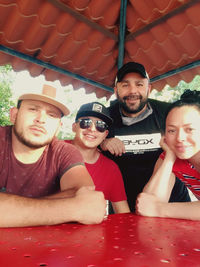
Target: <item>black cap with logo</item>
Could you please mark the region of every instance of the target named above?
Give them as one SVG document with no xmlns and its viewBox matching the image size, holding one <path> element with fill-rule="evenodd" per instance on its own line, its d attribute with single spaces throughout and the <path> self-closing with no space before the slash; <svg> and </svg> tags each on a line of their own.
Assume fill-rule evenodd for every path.
<svg viewBox="0 0 200 267">
<path fill-rule="evenodd" d="M 78 111 L 75 120 L 77 121 L 80 117 L 84 117 L 89 116 L 96 117 L 107 123 L 108 126 L 112 126 L 111 125 L 113 121 L 110 115 L 109 111 L 105 106 L 98 102 L 90 102 L 92 103 L 83 104 Z"/>
<path fill-rule="evenodd" d="M 128 73 L 136 72 L 137 73 L 141 74 L 142 77 L 149 79 L 149 77 L 143 65 L 139 63 L 135 62 L 129 62 L 125 64 L 118 70 L 115 81 L 115 85 L 119 82 L 121 82 L 124 76 Z"/>
</svg>

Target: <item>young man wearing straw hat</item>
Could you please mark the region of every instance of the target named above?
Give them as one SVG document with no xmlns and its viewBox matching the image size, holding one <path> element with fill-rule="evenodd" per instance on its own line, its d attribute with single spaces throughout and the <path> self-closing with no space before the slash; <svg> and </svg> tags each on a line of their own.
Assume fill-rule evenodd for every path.
<svg viewBox="0 0 200 267">
<path fill-rule="evenodd" d="M 0 144 L 1 148 L 0 159 L 0 212 L 2 215 L 0 221 L 0 227 L 12 227 L 36 225 L 49 225 L 74 221 L 86 224 L 98 223 L 102 221 L 105 213 L 106 203 L 102 192 L 95 192 L 92 180 L 84 165 L 83 159 L 80 153 L 74 146 L 65 143 L 56 139 L 56 135 L 60 129 L 62 115 L 69 115 L 69 111 L 58 94 L 58 89 L 48 85 L 43 85 L 39 93 L 28 93 L 20 96 L 18 102 L 17 108 L 11 109 L 10 117 L 13 126 L 0 127 Z"/>
</svg>

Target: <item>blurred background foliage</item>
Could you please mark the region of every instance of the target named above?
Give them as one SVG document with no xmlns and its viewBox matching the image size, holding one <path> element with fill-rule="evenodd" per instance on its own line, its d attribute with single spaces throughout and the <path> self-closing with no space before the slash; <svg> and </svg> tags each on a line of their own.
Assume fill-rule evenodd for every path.
<svg viewBox="0 0 200 267">
<path fill-rule="evenodd" d="M 200 77 L 198 74 L 193 80 L 193 81 L 189 83 L 183 82 L 185 81 L 180 81 L 177 86 L 173 88 L 168 85 L 167 84 L 163 90 L 159 92 L 155 90 L 152 91 L 150 97 L 162 101 L 169 102 L 173 102 L 179 99 L 180 97 L 186 89 L 195 90 L 196 90 L 200 91 Z"/>
<path fill-rule="evenodd" d="M 12 75 L 12 67 L 9 65 L 5 65 L 7 66 L 0 66 L 0 125 L 10 125 L 9 114 L 10 107 L 14 105 L 14 103 L 12 100 L 12 95 L 11 86 L 14 81 L 14 79 Z"/>
</svg>

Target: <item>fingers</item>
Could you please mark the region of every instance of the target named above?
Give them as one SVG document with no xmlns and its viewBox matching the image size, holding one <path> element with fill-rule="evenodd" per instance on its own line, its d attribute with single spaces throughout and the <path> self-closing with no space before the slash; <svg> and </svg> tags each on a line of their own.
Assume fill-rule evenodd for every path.
<svg viewBox="0 0 200 267">
<path fill-rule="evenodd" d="M 75 220 L 81 223 L 86 224 L 96 224 L 102 222 L 106 213 L 106 201 L 102 192 L 92 190 L 95 188 L 90 187 L 90 189 L 89 189 L 85 187 L 78 190 L 75 198 L 75 202 L 78 207 Z"/>
<path fill-rule="evenodd" d="M 160 143 L 159 143 L 161 147 L 165 144 L 166 144 L 165 137 L 166 136 L 162 136 L 160 140 Z"/>
<path fill-rule="evenodd" d="M 121 156 L 124 152 L 125 154 L 125 148 L 124 144 L 120 139 L 116 138 L 114 138 L 113 141 L 113 146 L 115 149 L 115 155 L 117 156 Z"/>
<path fill-rule="evenodd" d="M 124 144 L 120 139 L 116 138 L 109 138 L 105 140 L 104 140 L 103 144 L 101 146 L 103 150 L 107 150 L 108 151 L 112 154 L 116 156 L 121 156 L 124 152 L 125 154 L 125 148 Z"/>
</svg>

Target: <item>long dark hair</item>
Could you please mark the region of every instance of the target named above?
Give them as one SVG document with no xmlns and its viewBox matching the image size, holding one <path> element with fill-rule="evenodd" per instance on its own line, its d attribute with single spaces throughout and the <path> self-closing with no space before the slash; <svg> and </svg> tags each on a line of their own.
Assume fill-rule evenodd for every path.
<svg viewBox="0 0 200 267">
<path fill-rule="evenodd" d="M 180 99 L 171 104 L 167 110 L 165 116 L 165 121 L 166 123 L 166 119 L 170 111 L 175 108 L 185 106 L 190 106 L 195 107 L 200 113 L 200 91 L 195 90 L 191 91 L 192 90 L 188 89 L 181 95 Z"/>
</svg>

